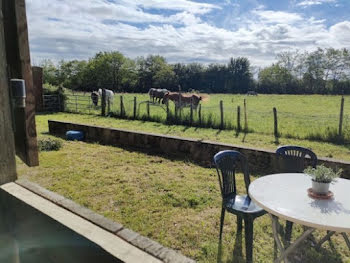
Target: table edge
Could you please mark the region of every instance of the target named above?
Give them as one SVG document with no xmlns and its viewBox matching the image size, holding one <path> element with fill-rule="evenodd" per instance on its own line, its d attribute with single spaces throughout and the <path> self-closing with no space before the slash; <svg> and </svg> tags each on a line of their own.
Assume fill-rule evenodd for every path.
<svg viewBox="0 0 350 263">
<path fill-rule="evenodd" d="M 279 218 L 295 223 L 303 225 L 309 227 L 321 230 L 325 230 L 334 231 L 340 233 L 345 232 L 350 233 L 350 228 L 344 228 L 328 226 L 323 225 L 319 224 L 313 224 L 309 222 L 298 219 L 291 217 L 286 216 L 269 208 L 265 206 L 253 197 L 250 193 L 251 185 L 255 182 L 253 181 L 249 186 L 248 190 L 248 194 L 251 199 L 259 206 L 269 213 L 270 214 L 277 216 Z M 284 173 L 277 173 L 275 174 L 269 174 L 261 177 L 276 175 Z M 287 173 L 290 174 L 305 174 L 303 173 Z M 255 180 L 259 180 L 259 177 L 258 179 Z M 339 177 L 338 180 L 340 179 Z"/>
</svg>

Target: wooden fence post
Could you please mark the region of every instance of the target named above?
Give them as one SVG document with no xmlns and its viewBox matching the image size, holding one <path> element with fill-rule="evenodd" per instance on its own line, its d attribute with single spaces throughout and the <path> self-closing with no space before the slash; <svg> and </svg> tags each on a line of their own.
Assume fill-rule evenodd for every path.
<svg viewBox="0 0 350 263">
<path fill-rule="evenodd" d="M 137 105 L 137 98 L 135 95 L 134 99 L 133 112 L 133 119 L 136 119 L 136 115 Z"/>
<path fill-rule="evenodd" d="M 102 93 L 101 108 L 101 115 L 104 116 L 105 116 L 106 110 L 106 90 L 104 89 L 102 89 Z"/>
<path fill-rule="evenodd" d="M 147 105 L 147 114 L 149 120 L 150 118 L 150 103 L 148 100 Z"/>
<path fill-rule="evenodd" d="M 124 108 L 123 101 L 123 97 L 124 96 L 120 95 L 120 116 L 123 117 L 124 117 Z"/>
<path fill-rule="evenodd" d="M 75 104 L 76 114 L 78 112 L 77 107 L 78 107 L 77 102 L 77 94 L 75 97 Z"/>
<path fill-rule="evenodd" d="M 343 118 L 344 104 L 344 98 L 342 95 L 341 102 L 340 112 L 339 123 L 339 129 L 338 134 L 340 138 L 342 135 Z"/>
<path fill-rule="evenodd" d="M 224 127 L 224 119 L 223 106 L 223 102 L 224 101 L 220 100 L 220 121 L 221 119 L 220 128 L 223 129 Z"/>
<path fill-rule="evenodd" d="M 244 121 L 245 119 L 244 128 L 244 129 L 246 133 L 248 129 L 247 116 L 247 110 L 246 112 L 247 108 L 246 103 L 246 99 L 244 99 Z"/>
<path fill-rule="evenodd" d="M 273 110 L 274 122 L 274 135 L 276 139 L 279 137 L 278 128 L 278 123 L 277 114 L 277 110 L 274 106 Z"/>
<path fill-rule="evenodd" d="M 169 105 L 168 101 L 165 103 L 166 107 L 166 119 L 168 123 L 169 120 Z"/>
<path fill-rule="evenodd" d="M 240 110 L 240 106 L 237 106 L 237 131 L 240 131 L 241 129 L 241 117 Z"/>
<path fill-rule="evenodd" d="M 199 120 L 199 126 L 203 125 L 202 124 L 201 111 L 201 104 L 199 104 L 198 116 Z"/>
<path fill-rule="evenodd" d="M 178 108 L 176 104 L 175 105 L 175 122 L 177 125 L 178 121 Z"/>
<path fill-rule="evenodd" d="M 192 127 L 193 119 L 193 104 L 192 97 L 191 97 L 190 112 L 190 124 Z"/>
</svg>

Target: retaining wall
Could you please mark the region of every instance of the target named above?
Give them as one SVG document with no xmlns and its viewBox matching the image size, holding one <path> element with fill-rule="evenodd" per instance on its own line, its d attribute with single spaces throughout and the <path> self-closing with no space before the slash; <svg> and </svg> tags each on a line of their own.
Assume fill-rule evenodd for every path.
<svg viewBox="0 0 350 263">
<path fill-rule="evenodd" d="M 246 156 L 249 164 L 250 172 L 260 175 L 279 172 L 279 166 L 277 157 L 275 152 L 266 150 L 221 143 L 204 140 L 193 139 L 149 133 L 137 132 L 126 130 L 79 124 L 48 120 L 50 134 L 63 137 L 68 130 L 79 130 L 85 132 L 85 140 L 88 142 L 97 142 L 102 144 L 109 145 L 132 147 L 146 149 L 165 154 L 173 155 L 192 160 L 206 167 L 211 167 L 213 156 L 218 152 L 222 150 L 235 150 L 240 152 Z M 326 158 L 319 158 L 319 164 L 323 163 L 327 166 L 336 169 L 342 168 L 343 172 L 342 177 L 350 179 L 350 162 Z"/>
</svg>

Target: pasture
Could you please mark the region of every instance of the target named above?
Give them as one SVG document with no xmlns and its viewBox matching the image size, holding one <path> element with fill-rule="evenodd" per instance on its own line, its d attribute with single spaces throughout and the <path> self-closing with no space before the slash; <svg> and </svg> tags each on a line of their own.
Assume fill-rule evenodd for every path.
<svg viewBox="0 0 350 263">
<path fill-rule="evenodd" d="M 130 148 L 122 148 L 77 142 L 62 141 L 63 147 L 60 151 L 40 152 L 40 167 L 29 168 L 18 160 L 17 169 L 20 178 L 26 178 L 41 185 L 128 227 L 165 245 L 180 251 L 184 254 L 201 262 L 217 262 L 218 254 L 218 238 L 221 199 L 215 169 L 204 168 L 182 159 L 175 159 L 170 156 L 158 156 L 149 151 L 140 152 Z M 102 124 L 122 128 L 128 123 L 134 123 L 134 129 L 142 130 L 146 127 L 163 131 L 172 127 L 157 123 L 150 123 L 138 121 L 118 120 L 93 116 L 60 113 L 52 115 L 41 115 L 36 118 L 39 138 L 52 137 L 48 135 L 47 119 L 78 120 L 92 124 Z M 341 237 L 332 237 L 332 243 L 326 242 L 319 253 L 308 242 L 297 256 L 299 262 L 349 262 L 350 253 Z M 244 235 L 236 235 L 235 216 L 226 215 L 221 258 L 222 262 L 244 262 Z M 270 217 L 264 216 L 255 221 L 254 244 L 254 262 L 273 262 L 273 243 Z M 244 190 L 243 180 L 239 174 L 238 185 L 239 192 Z M 303 229 L 297 225 L 293 231 L 293 235 L 298 236 Z M 191 128 L 194 134 L 211 129 L 197 129 Z M 319 238 L 325 232 L 317 231 L 313 236 Z M 186 133 L 186 127 L 180 126 L 178 132 Z M 212 130 L 213 135 L 217 132 Z"/>
<path fill-rule="evenodd" d="M 273 108 L 277 108 L 278 132 L 280 137 L 284 138 L 307 139 L 321 141 L 328 141 L 332 142 L 339 141 L 338 133 L 341 96 L 313 95 L 263 95 L 255 96 L 224 94 L 204 94 L 205 100 L 201 102 L 201 120 L 199 120 L 199 110 L 193 112 L 193 119 L 192 126 L 197 126 L 209 128 L 220 128 L 221 124 L 220 101 L 223 100 L 223 128 L 237 130 L 237 107 L 240 106 L 240 125 L 243 130 L 245 126 L 244 103 L 246 99 L 247 132 L 268 135 L 274 134 L 274 127 Z M 133 119 L 134 115 L 134 97 L 136 97 L 136 119 L 142 120 L 189 125 L 190 113 L 189 107 L 185 108 L 181 112 L 177 112 L 177 121 L 175 118 L 174 106 L 171 101 L 169 105 L 170 116 L 167 121 L 166 106 L 161 104 L 148 104 L 149 98 L 148 94 L 115 94 L 114 101 L 110 107 L 110 111 L 114 116 L 119 117 Z M 68 98 L 66 107 L 66 111 L 73 112 L 99 114 L 101 110 L 100 107 L 93 107 L 91 104 L 90 93 L 83 96 L 80 92 L 78 98 L 68 93 Z M 350 108 L 347 103 L 349 102 L 349 96 L 345 96 L 345 103 L 342 133 L 342 138 L 346 141 L 350 141 Z M 121 96 L 123 106 L 121 108 Z"/>
</svg>

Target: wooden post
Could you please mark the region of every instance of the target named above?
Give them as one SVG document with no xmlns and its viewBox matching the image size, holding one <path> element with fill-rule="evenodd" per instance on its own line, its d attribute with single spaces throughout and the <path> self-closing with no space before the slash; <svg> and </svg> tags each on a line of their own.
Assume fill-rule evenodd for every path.
<svg viewBox="0 0 350 263">
<path fill-rule="evenodd" d="M 279 137 L 278 128 L 278 123 L 277 114 L 277 110 L 274 106 L 273 110 L 274 122 L 274 135 L 276 139 Z"/>
<path fill-rule="evenodd" d="M 137 105 L 137 98 L 135 95 L 134 99 L 133 112 L 133 119 L 136 119 L 136 115 Z"/>
<path fill-rule="evenodd" d="M 202 124 L 201 111 L 201 104 L 199 104 L 198 114 L 199 122 L 199 126 L 203 125 Z"/>
<path fill-rule="evenodd" d="M 178 108 L 176 103 L 175 106 L 175 123 L 178 123 Z"/>
<path fill-rule="evenodd" d="M 149 120 L 150 118 L 150 103 L 148 100 L 147 105 L 147 116 Z"/>
<path fill-rule="evenodd" d="M 110 108 L 111 104 L 110 101 L 110 97 L 108 97 L 107 100 L 107 116 L 110 112 Z"/>
<path fill-rule="evenodd" d="M 190 124 L 192 127 L 193 119 L 193 106 L 192 97 L 191 97 L 190 112 Z"/>
<path fill-rule="evenodd" d="M 344 98 L 342 95 L 341 102 L 340 112 L 339 123 L 339 130 L 338 134 L 340 138 L 342 135 L 343 118 L 344 104 Z"/>
<path fill-rule="evenodd" d="M 15 122 L 16 130 L 14 133 L 16 153 L 28 166 L 35 166 L 39 165 L 36 128 L 35 121 L 35 96 L 33 90 L 32 68 L 30 62 L 30 57 L 26 11 L 25 0 L 3 0 L 1 4 L 2 6 L 2 14 L 0 20 L 1 31 L 4 30 L 4 36 L 1 40 L 0 46 L 5 48 L 7 65 L 8 79 L 24 79 L 26 90 L 26 107 L 19 110 L 15 109 Z"/>
<path fill-rule="evenodd" d="M 123 117 L 124 117 L 124 108 L 123 101 L 123 97 L 121 94 L 120 99 L 120 116 Z"/>
<path fill-rule="evenodd" d="M 240 106 L 237 106 L 237 131 L 241 131 L 241 117 L 240 110 Z"/>
<path fill-rule="evenodd" d="M 5 44 L 3 26 L 1 19 L 0 20 L 0 85 L 1 89 L 0 96 L 0 121 L 1 125 L 0 132 L 0 145 L 1 143 L 0 152 L 0 184 L 2 184 L 14 181 L 17 179 L 16 170 L 15 152 L 14 133 L 13 133 L 11 105 L 9 93 L 10 91 L 8 77 L 6 73 L 6 65 L 7 67 Z M 0 5 L 0 15 L 2 15 L 2 5 Z"/>
<path fill-rule="evenodd" d="M 223 102 L 224 101 L 220 100 L 220 121 L 221 119 L 220 128 L 223 129 L 224 127 L 224 119 L 223 106 Z"/>
<path fill-rule="evenodd" d="M 247 116 L 247 112 L 246 99 L 244 99 L 244 121 L 245 119 L 244 128 L 244 129 L 246 133 L 248 129 Z"/>
<path fill-rule="evenodd" d="M 182 118 L 181 114 L 182 116 L 182 107 L 181 96 L 182 98 L 181 93 L 181 87 L 179 84 L 179 101 L 178 99 L 179 107 L 179 118 L 181 122 L 181 116 Z"/>
<path fill-rule="evenodd" d="M 77 114 L 78 111 L 77 106 L 78 108 L 77 101 L 77 95 L 75 95 L 75 109 Z"/>
<path fill-rule="evenodd" d="M 168 123 L 169 120 L 169 104 L 167 100 L 166 105 L 166 119 Z"/>
<path fill-rule="evenodd" d="M 101 106 L 101 115 L 104 116 L 106 115 L 106 90 L 104 89 L 102 89 L 102 93 Z"/>
<path fill-rule="evenodd" d="M 90 116 L 90 111 L 92 106 L 91 102 L 92 104 L 92 102 L 90 98 L 88 98 L 88 112 Z"/>
</svg>

